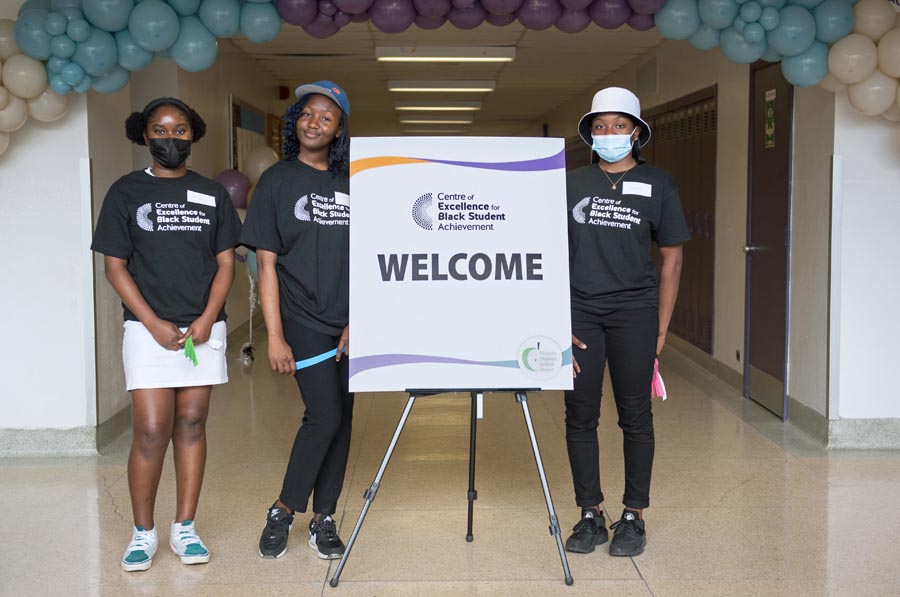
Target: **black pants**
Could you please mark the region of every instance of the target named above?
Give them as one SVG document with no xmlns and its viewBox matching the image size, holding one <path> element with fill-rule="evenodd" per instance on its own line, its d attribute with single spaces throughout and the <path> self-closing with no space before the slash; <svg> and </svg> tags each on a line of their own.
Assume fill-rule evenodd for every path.
<svg viewBox="0 0 900 597">
<path fill-rule="evenodd" d="M 332 358 L 298 371 L 295 376 L 305 407 L 305 412 L 294 442 L 280 497 L 281 501 L 295 511 L 306 512 L 310 495 L 313 495 L 313 512 L 329 516 L 335 513 L 344 480 L 350 445 L 354 396 L 348 390 L 348 357 L 344 354 L 339 363 Z M 296 361 L 313 357 L 336 348 L 340 337 L 324 334 L 283 318 L 282 322 L 285 337 Z"/>
<path fill-rule="evenodd" d="M 565 392 L 566 422 L 566 439 L 577 505 L 590 508 L 604 501 L 600 482 L 598 438 L 597 434 L 605 362 L 608 363 L 620 427 L 623 432 L 625 478 L 624 506 L 639 509 L 649 507 L 649 493 L 654 451 L 654 436 L 650 394 L 658 331 L 658 310 L 654 307 L 626 310 L 616 310 L 604 315 L 589 314 L 573 309 L 573 334 L 588 346 L 586 351 L 573 346 L 573 354 L 581 369 L 574 381 L 574 390 Z"/>
</svg>

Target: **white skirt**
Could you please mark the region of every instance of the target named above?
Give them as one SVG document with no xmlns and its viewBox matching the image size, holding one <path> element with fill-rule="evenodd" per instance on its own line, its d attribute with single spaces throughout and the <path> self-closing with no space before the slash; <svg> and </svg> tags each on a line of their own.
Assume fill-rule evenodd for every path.
<svg viewBox="0 0 900 597">
<path fill-rule="evenodd" d="M 226 325 L 224 321 L 216 322 L 212 327 L 209 341 L 195 346 L 198 364 L 196 368 L 185 355 L 184 350 L 172 351 L 161 347 L 142 323 L 134 321 L 124 321 L 123 358 L 127 390 L 202 386 L 223 384 L 228 381 L 226 361 Z"/>
</svg>

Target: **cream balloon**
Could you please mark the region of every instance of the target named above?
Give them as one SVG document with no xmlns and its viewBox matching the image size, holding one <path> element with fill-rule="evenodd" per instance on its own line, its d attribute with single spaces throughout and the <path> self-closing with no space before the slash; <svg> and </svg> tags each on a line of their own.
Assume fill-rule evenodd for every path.
<svg viewBox="0 0 900 597">
<path fill-rule="evenodd" d="M 880 115 L 888 121 L 895 122 L 900 122 L 900 105 L 895 102 L 890 109 Z"/>
<path fill-rule="evenodd" d="M 14 95 L 10 94 L 9 103 L 6 108 L 0 111 L 0 132 L 12 132 L 17 130 L 23 126 L 26 122 L 28 117 L 28 111 L 26 101 Z"/>
<path fill-rule="evenodd" d="M 8 19 L 0 19 L 0 59 L 5 60 L 14 55 L 20 53 L 20 51 L 15 40 L 15 36 L 14 31 L 15 21 Z"/>
<path fill-rule="evenodd" d="M 839 80 L 830 72 L 828 72 L 823 80 L 818 84 L 822 88 L 833 93 L 838 93 L 845 90 L 847 86 Z"/>
<path fill-rule="evenodd" d="M 252 185 L 255 185 L 266 169 L 278 162 L 279 159 L 277 154 L 272 148 L 263 145 L 252 149 L 247 155 L 244 160 L 244 173 L 250 180 Z"/>
<path fill-rule="evenodd" d="M 10 99 L 10 95 L 8 91 L 4 87 L 0 86 L 0 110 L 4 109 L 8 106 Z"/>
<path fill-rule="evenodd" d="M 877 42 L 881 37 L 896 26 L 897 16 L 891 4 L 886 0 L 861 0 L 854 6 L 855 20 L 853 32 L 862 34 Z"/>
<path fill-rule="evenodd" d="M 850 85 L 862 82 L 870 76 L 877 69 L 878 56 L 876 44 L 869 38 L 859 33 L 852 33 L 831 46 L 828 56 L 828 69 L 840 82 Z"/>
<path fill-rule="evenodd" d="M 878 68 L 888 75 L 896 78 L 900 78 L 900 28 L 895 28 L 888 32 L 879 40 L 878 47 Z"/>
<path fill-rule="evenodd" d="M 4 132 L 0 132 L 0 157 L 5 152 L 9 145 L 9 138 L 10 140 L 9 134 Z"/>
<path fill-rule="evenodd" d="M 7 59 L 3 68 L 3 84 L 10 93 L 23 99 L 31 99 L 40 95 L 47 87 L 48 82 L 46 69 L 42 63 L 24 54 L 16 54 Z"/>
<path fill-rule="evenodd" d="M 889 110 L 896 102 L 898 87 L 898 80 L 883 73 L 877 69 L 873 74 L 864 81 L 848 87 L 848 93 L 851 104 L 861 113 L 868 116 L 877 116 Z"/>
<path fill-rule="evenodd" d="M 69 95 L 59 95 L 48 88 L 40 96 L 27 101 L 29 113 L 35 120 L 48 123 L 56 121 L 65 115 L 69 106 Z"/>
</svg>

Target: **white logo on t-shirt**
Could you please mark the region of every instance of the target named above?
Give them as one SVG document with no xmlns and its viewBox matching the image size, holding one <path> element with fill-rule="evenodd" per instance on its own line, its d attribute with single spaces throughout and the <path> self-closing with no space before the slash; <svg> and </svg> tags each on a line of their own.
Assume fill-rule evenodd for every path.
<svg viewBox="0 0 900 597">
<path fill-rule="evenodd" d="M 574 219 L 577 223 L 584 224 L 586 221 L 586 217 L 584 211 L 590 202 L 590 197 L 584 197 L 572 210 L 572 214 Z"/>
<path fill-rule="evenodd" d="M 297 201 L 294 208 L 294 214 L 297 219 L 301 221 L 310 221 L 310 216 L 306 208 L 308 201 L 308 196 L 304 195 L 299 199 Z"/>
<path fill-rule="evenodd" d="M 146 231 L 153 231 L 153 223 L 148 216 L 152 209 L 151 203 L 146 203 L 138 208 L 136 212 L 136 217 L 138 225 L 140 228 Z"/>
</svg>

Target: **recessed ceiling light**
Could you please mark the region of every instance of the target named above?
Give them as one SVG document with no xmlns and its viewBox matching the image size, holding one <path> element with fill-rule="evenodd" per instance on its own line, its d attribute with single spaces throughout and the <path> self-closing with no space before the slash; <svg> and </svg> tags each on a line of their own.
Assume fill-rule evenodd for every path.
<svg viewBox="0 0 900 597">
<path fill-rule="evenodd" d="M 435 128 L 431 129 L 405 129 L 403 133 L 410 134 L 458 134 L 466 132 L 466 129 L 460 128 Z"/>
<path fill-rule="evenodd" d="M 400 118 L 400 124 L 450 125 L 473 124 L 473 119 L 469 117 L 453 117 L 431 116 L 423 116 L 413 117 Z"/>
<path fill-rule="evenodd" d="M 388 90 L 394 92 L 416 92 L 483 93 L 496 91 L 496 82 L 492 80 L 450 80 L 442 81 L 438 80 L 430 81 L 400 80 L 388 81 Z"/>
<path fill-rule="evenodd" d="M 473 46 L 467 47 L 375 47 L 377 61 L 394 62 L 510 62 L 515 59 L 516 47 Z"/>
<path fill-rule="evenodd" d="M 468 102 L 462 101 L 447 101 L 443 102 L 395 102 L 395 109 L 399 111 L 436 111 L 440 112 L 461 111 L 476 111 L 481 110 L 482 105 L 480 101 L 472 101 Z"/>
</svg>

